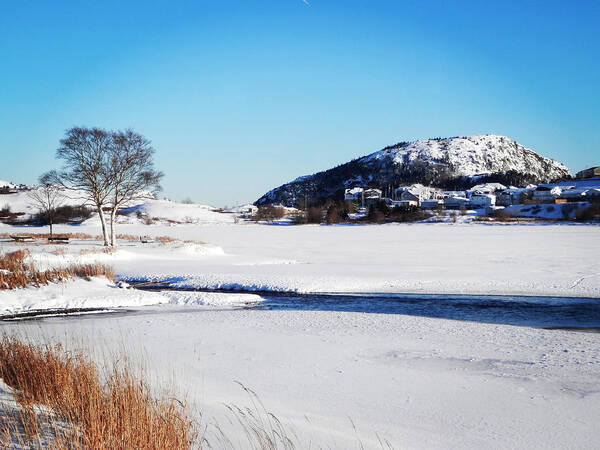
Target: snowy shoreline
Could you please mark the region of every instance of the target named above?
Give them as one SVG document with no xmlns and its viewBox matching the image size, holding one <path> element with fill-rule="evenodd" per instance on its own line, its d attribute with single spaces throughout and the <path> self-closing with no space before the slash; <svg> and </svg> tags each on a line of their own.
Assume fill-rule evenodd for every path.
<svg viewBox="0 0 600 450">
<path fill-rule="evenodd" d="M 216 287 L 201 287 L 191 284 L 186 286 L 186 282 L 176 282 L 176 285 L 161 285 L 153 287 L 155 276 L 136 279 L 120 278 L 120 280 L 125 281 L 133 288 L 149 292 L 193 292 L 223 294 L 253 294 L 261 296 L 287 296 L 291 297 L 298 296 L 384 296 L 399 297 L 403 296 L 420 297 L 438 296 L 443 297 L 469 297 L 473 296 L 495 298 L 510 298 L 514 297 L 533 298 L 590 299 L 596 299 L 600 297 L 580 295 L 566 295 L 531 293 L 495 293 L 471 291 L 467 292 L 418 292 L 414 291 L 406 292 L 384 291 L 373 292 L 369 291 L 315 291 L 297 290 L 293 291 L 285 290 L 253 288 L 234 283 L 230 287 L 226 286 Z M 136 287 L 137 283 L 143 284 L 150 283 L 149 287 Z"/>
</svg>

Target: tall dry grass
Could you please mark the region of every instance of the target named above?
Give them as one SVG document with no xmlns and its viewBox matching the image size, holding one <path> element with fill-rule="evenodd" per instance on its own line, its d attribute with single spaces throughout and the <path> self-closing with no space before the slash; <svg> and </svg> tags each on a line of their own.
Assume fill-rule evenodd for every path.
<svg viewBox="0 0 600 450">
<path fill-rule="evenodd" d="M 216 449 L 293 450 L 301 448 L 333 448 L 300 438 L 292 425 L 283 422 L 273 413 L 268 411 L 254 391 L 238 383 L 251 401 L 248 406 L 224 405 L 230 414 L 229 423 L 234 428 L 223 429 L 217 421 L 202 425 L 194 419 L 186 403 L 178 400 L 172 392 L 153 395 L 148 384 L 143 377 L 135 375 L 126 363 L 113 363 L 105 365 L 103 370 L 79 352 L 66 351 L 61 345 L 35 345 L 19 337 L 3 335 L 0 339 L 0 376 L 14 391 L 17 407 L 7 413 L 7 403 L 0 403 L 0 448 L 48 448 L 60 450 L 100 449 L 171 449 L 175 450 L 198 448 Z M 393 450 L 391 443 L 377 435 L 375 446 L 383 450 Z M 356 443 L 347 448 L 365 449 L 352 420 Z"/>
<path fill-rule="evenodd" d="M 39 286 L 62 281 L 79 277 L 83 277 L 87 278 L 95 276 L 104 276 L 114 282 L 114 272 L 112 268 L 101 264 L 75 264 L 65 268 L 57 268 L 45 270 L 38 270 L 33 263 L 29 260 L 30 253 L 26 250 L 17 250 L 0 256 L 0 290 L 9 289 L 24 288 L 30 286 Z"/>
<path fill-rule="evenodd" d="M 127 365 L 115 364 L 106 375 L 103 383 L 98 366 L 79 353 L 66 352 L 60 345 L 50 346 L 37 346 L 13 337 L 4 336 L 0 341 L 0 375 L 6 384 L 15 389 L 20 412 L 0 422 L 0 435 L 4 446 L 18 444 L 26 446 L 65 449 L 187 449 L 197 445 L 198 433 L 186 405 L 171 395 L 153 396 L 148 385 L 143 379 L 135 377 Z M 48 408 L 46 413 L 41 412 L 40 405 Z"/>
</svg>

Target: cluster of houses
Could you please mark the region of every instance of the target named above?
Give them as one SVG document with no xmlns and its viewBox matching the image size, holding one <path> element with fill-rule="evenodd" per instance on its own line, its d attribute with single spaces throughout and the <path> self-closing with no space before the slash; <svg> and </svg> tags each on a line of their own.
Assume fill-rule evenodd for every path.
<svg viewBox="0 0 600 450">
<path fill-rule="evenodd" d="M 397 206 L 407 208 L 436 209 L 490 209 L 515 205 L 545 203 L 588 202 L 600 201 L 600 166 L 577 174 L 579 178 L 572 181 L 553 184 L 528 185 L 519 187 L 505 186 L 499 183 L 488 183 L 477 185 L 467 190 L 461 191 L 448 191 L 426 186 L 419 184 L 397 188 L 389 192 L 390 196 L 384 196 L 382 190 L 378 189 L 356 187 L 345 190 L 345 200 L 356 202 L 358 206 L 369 207 L 383 201 L 392 207 Z"/>
</svg>

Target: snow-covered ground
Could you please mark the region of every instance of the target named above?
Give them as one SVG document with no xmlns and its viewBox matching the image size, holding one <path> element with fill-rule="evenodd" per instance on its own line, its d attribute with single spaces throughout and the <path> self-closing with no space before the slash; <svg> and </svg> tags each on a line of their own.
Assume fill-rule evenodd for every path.
<svg viewBox="0 0 600 450">
<path fill-rule="evenodd" d="M 359 448 L 358 438 L 366 448 L 380 448 L 377 435 L 389 440 L 396 448 L 595 448 L 600 436 L 595 420 L 600 415 L 600 334 L 496 325 L 394 315 L 323 311 L 260 311 L 236 307 L 262 300 L 258 295 L 185 292 L 141 292 L 116 286 L 101 278 L 0 293 L 3 312 L 62 307 L 127 307 L 138 312 L 41 319 L 34 322 L 1 323 L 1 331 L 25 333 L 34 339 L 66 341 L 69 346 L 83 347 L 92 355 L 124 352 L 144 366 L 151 378 L 173 380 L 208 417 L 215 417 L 239 443 L 242 431 L 230 425 L 224 404 L 249 405 L 250 401 L 235 380 L 255 390 L 268 408 L 295 430 L 304 449 L 310 443 L 332 448 Z M 103 253 L 98 241 L 73 238 L 68 245 L 18 244 L 0 238 L 0 253 L 27 247 L 40 268 L 94 261 L 112 265 L 120 278 L 152 279 L 173 278 L 176 285 L 190 287 L 337 292 L 394 292 L 546 295 L 600 297 L 600 227 L 576 225 L 401 224 L 354 226 L 286 226 L 220 222 L 206 225 L 164 225 L 119 224 L 118 233 L 132 235 L 171 236 L 178 241 L 149 243 L 123 240 L 115 253 Z M 79 226 L 57 226 L 57 231 L 99 235 L 98 225 L 91 221 Z M 2 228 L 1 232 L 46 232 L 46 228 Z"/>
<path fill-rule="evenodd" d="M 172 278 L 177 287 L 226 288 L 307 292 L 378 292 L 539 295 L 600 297 L 600 227 L 576 225 L 525 225 L 443 224 L 401 224 L 354 226 L 275 226 L 248 224 L 230 225 L 222 224 L 201 226 L 187 225 L 171 227 L 166 226 L 120 225 L 117 232 L 132 235 L 171 236 L 182 240 L 201 241 L 207 244 L 177 242 L 168 244 L 121 241 L 117 254 L 96 256 L 103 262 L 114 265 L 117 275 L 124 279 L 153 279 Z M 76 231 L 97 235 L 98 227 L 82 225 L 78 227 L 58 226 L 58 231 Z M 80 253 L 78 245 L 89 246 L 89 242 L 75 242 L 63 247 L 67 252 Z M 0 248 L 2 252 L 24 247 L 1 239 Z M 33 253 L 54 251 L 58 246 L 40 246 Z M 46 231 L 42 228 L 26 228 L 27 232 Z"/>
<path fill-rule="evenodd" d="M 69 347 L 84 347 L 92 355 L 119 354 L 124 350 L 134 361 L 144 365 L 151 380 L 174 381 L 181 391 L 187 392 L 193 405 L 202 410 L 206 424 L 214 417 L 235 442 L 243 442 L 242 430 L 229 424 L 224 403 L 252 407 L 250 400 L 234 381 L 254 389 L 268 408 L 300 436 L 301 448 L 320 448 L 359 448 L 357 435 L 366 448 L 381 448 L 375 433 L 399 448 L 598 448 L 600 429 L 595 425 L 600 414 L 600 334 L 549 330 L 403 316 L 319 311 L 200 310 L 196 308 L 164 306 L 142 311 L 138 314 L 81 316 L 76 318 L 54 318 L 0 326 L 3 332 L 22 332 L 35 339 L 66 342 Z"/>
</svg>

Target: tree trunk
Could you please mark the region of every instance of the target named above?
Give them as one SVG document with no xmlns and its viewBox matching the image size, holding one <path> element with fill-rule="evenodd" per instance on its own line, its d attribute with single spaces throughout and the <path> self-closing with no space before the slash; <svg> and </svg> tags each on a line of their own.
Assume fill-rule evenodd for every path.
<svg viewBox="0 0 600 450">
<path fill-rule="evenodd" d="M 52 221 L 49 222 L 50 235 L 51 239 L 53 236 L 53 225 Z"/>
<path fill-rule="evenodd" d="M 97 206 L 99 217 L 101 222 L 103 237 L 104 242 L 103 245 L 105 246 L 109 246 L 109 242 L 108 237 L 106 222 L 102 208 L 102 206 Z"/>
<path fill-rule="evenodd" d="M 117 209 L 115 206 L 111 211 L 110 220 L 110 245 L 112 246 L 116 246 L 115 231 L 115 226 L 114 228 Z"/>
</svg>

